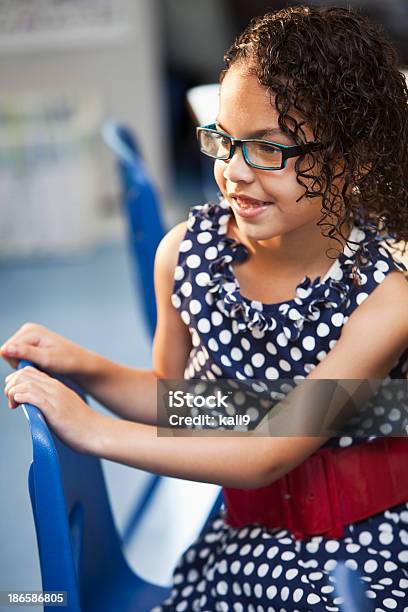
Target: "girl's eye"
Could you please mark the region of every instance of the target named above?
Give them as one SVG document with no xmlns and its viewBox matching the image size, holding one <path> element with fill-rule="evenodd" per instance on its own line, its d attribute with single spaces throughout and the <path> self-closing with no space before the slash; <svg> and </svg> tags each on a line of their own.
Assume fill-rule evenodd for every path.
<svg viewBox="0 0 408 612">
<path fill-rule="evenodd" d="M 261 153 L 270 154 L 276 154 L 277 151 L 280 151 L 280 149 L 270 144 L 263 143 L 259 143 L 257 146 L 257 150 Z"/>
</svg>

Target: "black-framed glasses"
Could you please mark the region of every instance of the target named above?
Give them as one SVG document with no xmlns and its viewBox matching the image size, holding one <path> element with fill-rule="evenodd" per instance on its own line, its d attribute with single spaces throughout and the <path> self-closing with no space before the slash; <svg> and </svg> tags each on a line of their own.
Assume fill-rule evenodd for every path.
<svg viewBox="0 0 408 612">
<path fill-rule="evenodd" d="M 256 169 L 269 170 L 279 170 L 285 168 L 287 160 L 292 157 L 296 157 L 320 148 L 320 144 L 316 142 L 311 142 L 298 145 L 285 145 L 262 139 L 239 139 L 233 138 L 227 134 L 216 129 L 216 124 L 210 124 L 205 126 L 197 127 L 196 132 L 201 152 L 212 158 L 226 161 L 232 158 L 236 147 L 240 145 L 244 159 L 248 165 Z"/>
</svg>

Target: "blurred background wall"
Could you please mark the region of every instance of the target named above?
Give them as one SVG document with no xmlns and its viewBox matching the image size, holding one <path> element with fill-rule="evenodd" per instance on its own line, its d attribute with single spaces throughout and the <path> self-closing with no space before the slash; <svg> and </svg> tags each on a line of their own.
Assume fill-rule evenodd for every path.
<svg viewBox="0 0 408 612">
<path fill-rule="evenodd" d="M 100 140 L 99 133 L 103 121 L 110 117 L 121 120 L 135 130 L 152 175 L 161 191 L 170 223 L 183 217 L 188 207 L 204 198 L 201 179 L 203 167 L 195 142 L 194 121 L 184 100 L 188 89 L 199 84 L 216 82 L 223 63 L 223 53 L 252 16 L 301 2 L 252 0 L 103 0 L 96 2 L 80 0 L 0 0 L 0 259 L 33 254 L 71 254 L 114 236 L 118 212 L 118 187 L 110 158 Z M 357 7 L 383 25 L 399 50 L 402 67 L 408 64 L 408 5 L 406 0 L 359 0 L 315 2 L 309 4 L 333 4 Z"/>
</svg>

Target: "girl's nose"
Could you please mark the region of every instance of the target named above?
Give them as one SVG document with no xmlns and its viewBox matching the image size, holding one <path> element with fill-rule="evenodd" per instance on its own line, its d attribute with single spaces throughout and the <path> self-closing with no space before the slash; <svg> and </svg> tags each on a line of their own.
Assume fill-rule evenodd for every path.
<svg viewBox="0 0 408 612">
<path fill-rule="evenodd" d="M 223 174 L 225 179 L 236 183 L 241 181 L 246 182 L 252 182 L 254 178 L 254 169 L 246 163 L 243 154 L 241 147 L 236 147 L 234 154 L 231 159 L 227 160 L 224 164 L 225 165 Z"/>
</svg>

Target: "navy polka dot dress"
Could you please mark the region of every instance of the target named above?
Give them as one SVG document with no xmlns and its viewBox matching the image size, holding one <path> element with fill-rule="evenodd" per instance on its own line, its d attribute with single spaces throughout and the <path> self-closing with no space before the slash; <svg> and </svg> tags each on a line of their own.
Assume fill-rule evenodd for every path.
<svg viewBox="0 0 408 612">
<path fill-rule="evenodd" d="M 186 234 L 181 244 L 172 301 L 191 334 L 192 346 L 185 372 L 185 379 L 215 380 L 219 378 L 240 379 L 303 380 L 334 347 L 350 315 L 384 279 L 389 272 L 406 268 L 394 260 L 390 251 L 372 229 L 355 225 L 351 233 L 353 251 L 347 246 L 324 277 L 312 280 L 306 276 L 297 287 L 294 299 L 277 304 L 265 304 L 242 297 L 231 263 L 244 261 L 248 255 L 246 248 L 226 235 L 231 212 L 227 203 L 222 201 L 194 207 L 190 212 Z M 317 536 L 299 542 L 286 530 L 269 530 L 255 524 L 235 529 L 225 523 L 222 510 L 205 532 L 184 554 L 175 569 L 171 596 L 155 612 L 227 611 L 242 612 L 322 611 L 335 612 L 341 610 L 342 600 L 336 596 L 332 571 L 341 558 L 349 568 L 358 571 L 366 587 L 366 593 L 376 611 L 401 610 L 408 612 L 408 502 L 367 519 L 346 527 L 344 539 L 334 540 Z M 383 419 L 381 432 L 387 435 L 400 417 L 390 407 L 391 396 L 384 387 L 383 404 L 376 407 L 376 414 Z M 388 380 L 406 378 L 408 369 L 408 350 L 389 371 Z M 345 436 L 331 439 L 327 444 L 332 447 L 344 447 L 359 443 L 369 443 L 374 436 L 362 439 Z M 352 284 L 355 248 L 360 248 L 364 258 L 359 268 L 360 286 Z"/>
</svg>

